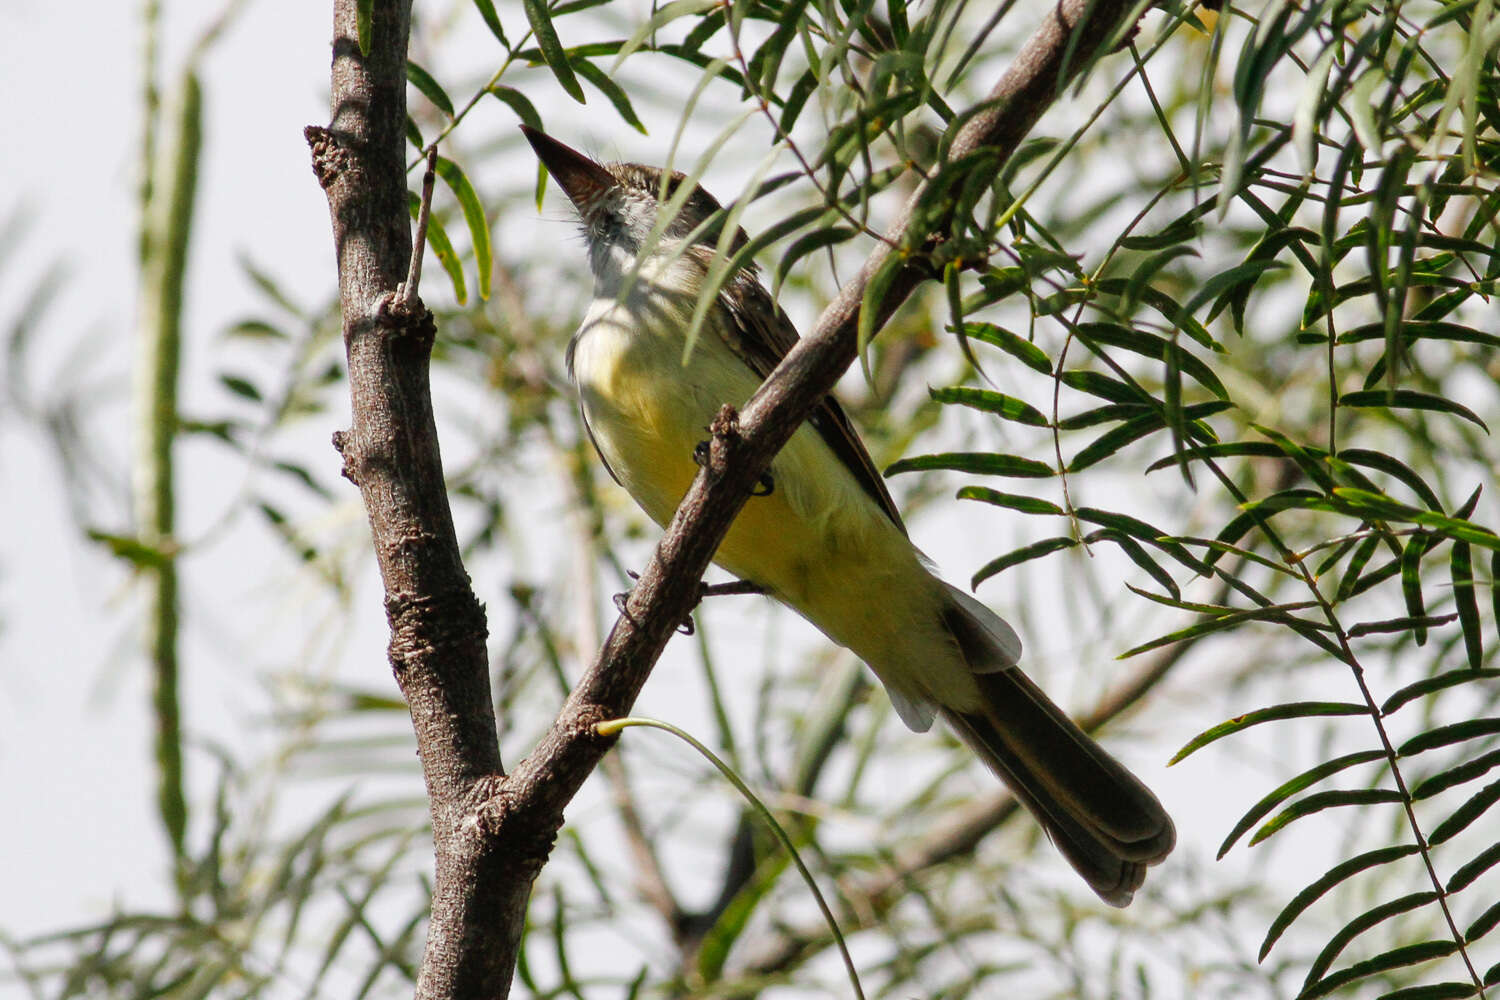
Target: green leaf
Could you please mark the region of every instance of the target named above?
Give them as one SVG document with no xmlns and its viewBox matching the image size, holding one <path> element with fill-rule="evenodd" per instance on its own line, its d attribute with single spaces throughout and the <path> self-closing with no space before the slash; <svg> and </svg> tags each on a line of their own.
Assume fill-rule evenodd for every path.
<svg viewBox="0 0 1500 1000">
<path fill-rule="evenodd" d="M 990 323 L 966 322 L 958 333 L 960 337 L 977 340 L 994 346 L 1011 355 L 1034 370 L 1046 375 L 1052 374 L 1052 364 L 1045 352 L 1028 340 L 1008 330 Z"/>
<path fill-rule="evenodd" d="M 1303 989 L 1296 1000 L 1309 1000 L 1326 995 L 1360 979 L 1396 969 L 1431 961 L 1448 956 L 1458 949 L 1459 945 L 1454 940 L 1437 940 L 1402 946 L 1334 973 Z"/>
<path fill-rule="evenodd" d="M 551 20 L 550 14 L 543 0 L 522 0 L 524 10 L 543 58 L 564 90 L 578 103 L 585 104 L 586 98 L 582 88 L 575 76 L 566 52 L 562 46 Z"/>
<path fill-rule="evenodd" d="M 1429 798 L 1457 785 L 1465 783 L 1479 777 L 1500 764 L 1500 750 L 1492 750 L 1471 760 L 1466 760 L 1461 763 L 1430 776 L 1419 783 L 1412 791 L 1413 800 Z"/>
<path fill-rule="evenodd" d="M 950 387 L 929 390 L 930 397 L 936 402 L 947 405 L 955 404 L 986 412 L 993 413 L 1006 419 L 1033 426 L 1045 427 L 1051 424 L 1041 412 L 1022 400 L 994 391 L 968 387 Z"/>
<path fill-rule="evenodd" d="M 543 129 L 539 115 L 531 101 L 519 91 L 509 86 L 496 84 L 488 88 L 488 93 L 509 106 L 523 123 L 539 131 Z"/>
<path fill-rule="evenodd" d="M 719 5 L 715 0 L 670 0 L 672 1 L 654 10 L 650 18 L 639 26 L 627 41 L 619 48 L 615 63 L 611 71 L 617 71 L 620 65 L 662 27 L 674 20 L 683 17 L 694 17 L 707 13 Z"/>
<path fill-rule="evenodd" d="M 263 396 L 256 386 L 246 378 L 226 373 L 219 376 L 219 380 L 229 391 L 250 401 L 258 403 L 263 402 Z"/>
<path fill-rule="evenodd" d="M 1451 895 L 1459 892 L 1466 888 L 1482 875 L 1500 863 L 1500 843 L 1493 843 L 1474 858 L 1459 867 L 1445 885 L 1445 891 Z"/>
<path fill-rule="evenodd" d="M 959 489 L 956 495 L 958 499 L 975 500 L 1031 514 L 1063 516 L 1066 512 L 1060 507 L 1050 501 L 1041 498 L 1005 493 L 984 487 L 974 486 L 966 486 Z"/>
<path fill-rule="evenodd" d="M 1500 799 L 1500 781 L 1495 781 L 1486 786 L 1471 797 L 1433 830 L 1429 838 L 1429 843 L 1434 846 L 1451 839 L 1469 826 L 1473 821 L 1486 812 Z"/>
<path fill-rule="evenodd" d="M 1346 393 L 1340 396 L 1338 405 L 1346 407 L 1384 409 L 1392 408 L 1413 409 L 1454 414 L 1473 423 L 1488 432 L 1488 426 L 1473 411 L 1449 398 L 1407 389 L 1373 389 Z"/>
<path fill-rule="evenodd" d="M 1030 544 L 987 563 L 974 574 L 971 580 L 971 588 L 976 588 L 984 581 L 1013 566 L 1065 549 L 1072 548 L 1078 544 L 1077 540 L 1069 537 L 1055 537 Z"/>
<path fill-rule="evenodd" d="M 1473 577 L 1470 544 L 1465 542 L 1454 542 L 1450 556 L 1450 574 L 1453 586 L 1455 604 L 1461 625 L 1468 662 L 1473 671 L 1481 669 L 1483 661 L 1483 635 Z"/>
<path fill-rule="evenodd" d="M 406 74 L 408 81 L 444 114 L 451 119 L 455 117 L 454 106 L 445 91 L 429 73 L 414 61 L 408 59 L 406 66 Z"/>
<path fill-rule="evenodd" d="M 450 188 L 459 202 L 468 227 L 474 254 L 479 293 L 482 300 L 487 300 L 490 294 L 492 271 L 492 253 L 489 227 L 477 193 L 463 171 L 455 162 L 439 156 L 436 162 L 437 173 Z"/>
<path fill-rule="evenodd" d="M 1342 449 L 1336 459 L 1332 459 L 1322 452 L 1323 458 L 1337 469 L 1339 461 L 1378 470 L 1391 476 L 1410 488 L 1430 510 L 1442 513 L 1442 505 L 1436 494 L 1416 472 L 1396 458 L 1385 453 L 1364 449 Z"/>
<path fill-rule="evenodd" d="M 1271 442 L 1251 442 L 1241 441 L 1203 444 L 1189 446 L 1183 455 L 1189 460 L 1200 459 L 1204 460 L 1231 457 L 1254 457 L 1285 458 L 1284 452 Z M 1149 473 L 1176 465 L 1177 461 L 1176 456 L 1167 456 L 1152 463 L 1145 471 Z"/>
<path fill-rule="evenodd" d="M 1231 297 L 1242 293 L 1247 296 L 1252 288 L 1267 271 L 1288 269 L 1288 265 L 1273 259 L 1251 259 L 1214 275 L 1204 282 L 1185 307 L 1185 311 L 1190 314 L 1194 313 L 1204 304 L 1216 298 L 1222 299 L 1210 313 L 1210 319 L 1217 315 L 1222 307 L 1231 301 Z"/>
<path fill-rule="evenodd" d="M 1451 981 L 1403 988 L 1379 995 L 1375 1000 L 1461 1000 L 1476 995 L 1476 989 L 1472 982 L 1461 982 Z"/>
<path fill-rule="evenodd" d="M 1303 985 L 1305 989 L 1324 975 L 1341 952 L 1352 940 L 1371 928 L 1386 920 L 1434 902 L 1438 897 L 1436 892 L 1428 890 L 1406 895 L 1378 906 L 1356 917 L 1337 932 L 1311 964 Z"/>
<path fill-rule="evenodd" d="M 1302 912 L 1333 888 L 1355 874 L 1411 856 L 1420 850 L 1415 844 L 1409 844 L 1376 849 L 1339 863 L 1310 885 L 1299 892 L 1274 918 L 1261 945 L 1258 960 L 1263 961 L 1279 938 Z"/>
<path fill-rule="evenodd" d="M 251 319 L 236 323 L 226 330 L 223 335 L 227 337 L 238 337 L 252 339 L 283 340 L 289 340 L 291 336 L 283 330 L 268 321 Z"/>
<path fill-rule="evenodd" d="M 1291 804 L 1262 826 L 1249 841 L 1247 846 L 1253 846 L 1265 840 L 1295 820 L 1329 808 L 1387 803 L 1399 803 L 1403 801 L 1402 794 L 1396 789 L 1365 789 L 1333 790 L 1311 794 Z"/>
<path fill-rule="evenodd" d="M 87 533 L 90 540 L 102 544 L 116 557 L 138 568 L 145 569 L 161 569 L 170 565 L 174 554 L 165 547 L 148 545 L 133 536 L 115 534 L 89 529 Z"/>
<path fill-rule="evenodd" d="M 1369 709 L 1363 704 L 1340 702 L 1319 702 L 1308 701 L 1281 704 L 1237 716 L 1204 731 L 1184 745 L 1169 761 L 1169 766 L 1175 764 L 1203 747 L 1224 737 L 1267 722 L 1296 718 L 1369 715 Z"/>
<path fill-rule="evenodd" d="M 356 0 L 356 26 L 360 53 L 362 57 L 368 57 L 371 51 L 372 37 L 373 10 L 374 0 Z"/>
<path fill-rule="evenodd" d="M 1500 718 L 1489 717 L 1454 723 L 1429 730 L 1409 739 L 1397 749 L 1398 756 L 1405 757 L 1467 740 L 1500 734 Z"/>
<path fill-rule="evenodd" d="M 1016 456 L 987 453 L 971 453 L 961 452 L 920 456 L 900 460 L 887 467 L 883 474 L 887 477 L 914 471 L 947 470 L 982 475 L 995 475 L 1022 478 L 1047 478 L 1056 474 L 1049 465 L 1035 460 Z"/>
<path fill-rule="evenodd" d="M 1130 444 L 1165 427 L 1164 416 L 1158 412 L 1152 412 L 1125 421 L 1102 434 L 1073 457 L 1068 464 L 1068 472 L 1079 472 L 1104 459 L 1114 455 Z M 1205 425 L 1198 422 L 1202 419 L 1231 408 L 1235 405 L 1222 399 L 1185 407 L 1182 412 L 1186 421 L 1189 435 L 1195 439 L 1213 441 L 1213 432 Z"/>
<path fill-rule="evenodd" d="M 1079 324 L 1074 328 L 1075 335 L 1099 355 L 1103 356 L 1097 345 L 1114 346 L 1164 363 L 1171 357 L 1180 370 L 1193 378 L 1221 400 L 1227 400 L 1230 396 L 1221 381 L 1206 364 L 1180 347 L 1173 351 L 1171 343 L 1168 339 L 1140 330 L 1110 323 L 1095 322 Z"/>
<path fill-rule="evenodd" d="M 575 58 L 569 62 L 576 72 L 596 87 L 615 108 L 617 112 L 626 123 L 643 135 L 647 134 L 647 130 L 636 114 L 628 96 L 603 70 L 586 58 Z"/>
<path fill-rule="evenodd" d="M 1158 403 L 1147 393 L 1138 387 L 1091 370 L 1069 370 L 1061 373 L 1060 379 L 1062 383 L 1070 388 L 1117 403 L 1137 403 L 1155 408 Z"/>
<path fill-rule="evenodd" d="M 1104 528 L 1091 533 L 1083 540 L 1087 544 L 1092 544 L 1097 541 L 1106 540 L 1114 543 L 1140 568 L 1153 578 L 1174 600 L 1180 600 L 1180 589 L 1169 573 L 1154 560 L 1142 545 L 1128 535 L 1114 529 Z"/>
<path fill-rule="evenodd" d="M 778 262 L 775 277 L 775 285 L 779 287 L 793 268 L 801 259 L 826 247 L 839 245 L 859 236 L 859 231 L 849 226 L 828 225 L 815 228 L 795 240 L 787 249 Z M 822 215 L 820 211 L 815 214 L 815 218 Z"/>
<path fill-rule="evenodd" d="M 493 4 L 492 0 L 473 0 L 474 3 L 486 25 L 502 46 L 509 50 L 511 46 L 506 37 L 504 31 Z"/>
<path fill-rule="evenodd" d="M 1384 495 L 1354 488 L 1337 487 L 1333 491 L 1334 497 L 1350 508 L 1354 514 L 1368 513 L 1385 520 L 1409 521 L 1427 528 L 1438 534 L 1494 550 L 1500 550 L 1500 536 L 1482 526 L 1463 519 L 1448 517 L 1402 504 Z"/>
<path fill-rule="evenodd" d="M 1361 623 L 1348 630 L 1348 638 L 1356 638 L 1367 635 L 1420 630 L 1424 632 L 1427 628 L 1443 626 L 1457 619 L 1457 614 L 1427 615 L 1419 617 L 1401 617 L 1374 622 Z"/>
<path fill-rule="evenodd" d="M 1220 846 L 1217 856 L 1221 858 L 1229 851 L 1239 838 L 1280 803 L 1327 777 L 1353 766 L 1384 759 L 1384 750 L 1373 749 L 1349 754 L 1321 764 L 1302 773 L 1282 784 L 1250 808 L 1233 827 Z"/>
<path fill-rule="evenodd" d="M 900 253 L 891 253 L 878 267 L 864 290 L 857 322 L 857 340 L 858 350 L 862 355 L 875 333 L 884 301 L 895 280 L 906 265 Z"/>
<path fill-rule="evenodd" d="M 1474 942 L 1488 934 L 1500 921 L 1500 900 L 1489 907 L 1467 927 L 1464 933 L 1465 942 Z"/>
</svg>

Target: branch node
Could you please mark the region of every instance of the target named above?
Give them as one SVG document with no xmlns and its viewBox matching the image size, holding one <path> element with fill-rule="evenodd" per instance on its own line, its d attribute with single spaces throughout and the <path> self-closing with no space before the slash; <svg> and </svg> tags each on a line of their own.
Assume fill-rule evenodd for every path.
<svg viewBox="0 0 1500 1000">
<path fill-rule="evenodd" d="M 359 487 L 359 481 L 354 467 L 355 463 L 355 457 L 350 432 L 341 430 L 333 432 L 331 439 L 333 446 L 343 459 L 342 466 L 340 471 L 341 475 L 353 484 Z"/>
<path fill-rule="evenodd" d="M 393 291 L 382 296 L 377 304 L 375 316 L 378 323 L 397 337 L 410 338 L 420 346 L 429 348 L 435 339 L 436 327 L 434 317 L 419 297 L 405 295 L 406 284 L 402 283 Z"/>
<path fill-rule="evenodd" d="M 708 429 L 711 436 L 704 466 L 712 480 L 717 480 L 723 477 L 728 468 L 733 454 L 742 443 L 738 410 L 730 404 L 723 404 Z"/>
<path fill-rule="evenodd" d="M 326 190 L 350 167 L 350 157 L 331 129 L 323 126 L 309 125 L 304 128 L 304 137 L 312 152 L 312 166 L 316 177 L 321 187 Z"/>
<path fill-rule="evenodd" d="M 456 648 L 477 643 L 482 650 L 488 635 L 486 614 L 483 606 L 469 588 L 456 588 L 429 595 L 394 593 L 387 595 L 385 602 L 391 634 L 388 650 L 388 659 L 398 680 L 412 667 L 434 656 L 444 656 Z"/>
</svg>

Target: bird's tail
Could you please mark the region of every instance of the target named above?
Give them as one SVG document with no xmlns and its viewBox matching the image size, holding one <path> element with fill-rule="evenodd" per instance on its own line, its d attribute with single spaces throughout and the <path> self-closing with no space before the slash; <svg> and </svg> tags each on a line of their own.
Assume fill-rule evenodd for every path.
<svg viewBox="0 0 1500 1000">
<path fill-rule="evenodd" d="M 964 742 L 974 750 L 1036 817 L 1069 862 L 1105 902 L 1125 907 L 1144 880 L 1146 868 L 1164 859 L 1175 844 L 1175 828 L 1161 804 L 1145 785 L 1079 728 L 1045 693 L 1014 665 L 1020 649 L 1008 625 L 969 596 L 953 588 L 954 600 L 944 618 L 974 673 L 985 702 L 981 712 L 961 712 L 943 707 L 940 712 Z"/>
</svg>

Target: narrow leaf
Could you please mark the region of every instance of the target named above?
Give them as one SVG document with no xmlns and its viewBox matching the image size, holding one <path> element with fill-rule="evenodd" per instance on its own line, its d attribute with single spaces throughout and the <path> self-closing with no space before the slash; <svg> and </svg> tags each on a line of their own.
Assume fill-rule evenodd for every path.
<svg viewBox="0 0 1500 1000">
<path fill-rule="evenodd" d="M 1433 830 L 1429 838 L 1429 844 L 1436 845 L 1445 842 L 1464 830 L 1476 819 L 1490 809 L 1500 798 L 1500 781 L 1495 781 L 1486 786 L 1469 799 Z"/>
<path fill-rule="evenodd" d="M 1262 826 L 1248 842 L 1248 846 L 1253 846 L 1265 840 L 1294 821 L 1329 808 L 1387 803 L 1399 803 L 1403 801 L 1401 793 L 1394 789 L 1376 789 L 1335 790 L 1311 794 L 1291 804 Z"/>
<path fill-rule="evenodd" d="M 984 487 L 974 486 L 966 486 L 959 489 L 956 495 L 958 499 L 975 500 L 1031 514 L 1064 516 L 1066 512 L 1060 507 L 1052 502 L 1041 498 L 1005 493 Z"/>
<path fill-rule="evenodd" d="M 439 156 L 436 163 L 437 172 L 452 191 L 459 202 L 468 227 L 474 254 L 478 288 L 481 299 L 488 300 L 491 285 L 492 253 L 489 228 L 482 205 L 476 192 L 463 170 L 455 162 Z"/>
<path fill-rule="evenodd" d="M 1450 556 L 1450 573 L 1453 585 L 1455 604 L 1460 622 L 1469 666 L 1474 670 L 1481 669 L 1483 661 L 1483 633 L 1480 619 L 1472 569 L 1471 548 L 1468 542 L 1454 542 Z"/>
<path fill-rule="evenodd" d="M 940 404 L 956 404 L 995 414 L 1006 419 L 1033 426 L 1043 427 L 1050 426 L 1047 418 L 1038 410 L 1022 400 L 994 391 L 969 387 L 950 387 L 929 390 L 930 397 Z"/>
<path fill-rule="evenodd" d="M 1459 945 L 1451 940 L 1437 940 L 1402 946 L 1334 973 L 1311 985 L 1298 994 L 1298 1000 L 1311 1000 L 1328 994 L 1358 980 L 1381 973 L 1446 957 L 1458 949 Z"/>
<path fill-rule="evenodd" d="M 492 0 L 474 0 L 475 5 L 486 25 L 502 46 L 509 50 L 510 46 L 493 4 Z"/>
<path fill-rule="evenodd" d="M 586 96 L 572 69 L 566 53 L 557 35 L 545 3 L 541 0 L 522 0 L 523 7 L 543 58 L 564 90 L 578 103 L 586 104 Z"/>
<path fill-rule="evenodd" d="M 1385 758 L 1383 750 L 1373 749 L 1350 754 L 1323 763 L 1296 776 L 1278 787 L 1255 804 L 1235 825 L 1220 846 L 1218 856 L 1222 858 L 1240 837 L 1283 801 L 1324 779 L 1347 768 Z"/>
<path fill-rule="evenodd" d="M 946 470 L 983 475 L 994 475 L 1024 478 L 1046 478 L 1054 475 L 1053 469 L 1047 464 L 1023 457 L 988 453 L 971 453 L 961 452 L 919 456 L 899 460 L 886 468 L 883 474 L 887 477 L 913 471 Z"/>
<path fill-rule="evenodd" d="M 1259 951 L 1258 960 L 1263 961 L 1279 938 L 1301 913 L 1338 884 L 1360 872 L 1399 860 L 1417 853 L 1420 849 L 1412 844 L 1381 848 L 1364 853 L 1336 865 L 1310 885 L 1299 892 L 1280 912 L 1272 922 Z"/>
<path fill-rule="evenodd" d="M 406 78 L 446 116 L 451 119 L 455 116 L 455 110 L 451 100 L 443 89 L 428 72 L 409 58 L 406 64 Z"/>
<path fill-rule="evenodd" d="M 1429 798 L 1457 785 L 1465 783 L 1479 777 L 1500 764 L 1500 750 L 1492 750 L 1471 760 L 1466 760 L 1454 766 L 1430 776 L 1419 783 L 1412 791 L 1413 800 Z"/>
<path fill-rule="evenodd" d="M 1052 364 L 1045 352 L 1028 340 L 1008 330 L 990 323 L 971 323 L 962 326 L 961 336 L 990 344 L 1010 354 L 1034 370 L 1046 375 L 1052 374 Z"/>
<path fill-rule="evenodd" d="M 1378 906 L 1357 916 L 1336 933 L 1311 964 L 1304 981 L 1304 989 L 1323 977 L 1342 950 L 1356 937 L 1387 919 L 1429 904 L 1438 898 L 1437 893 L 1431 890 L 1409 894 Z"/>
<path fill-rule="evenodd" d="M 1045 556 L 1053 552 L 1073 547 L 1078 544 L 1077 540 L 1069 537 L 1054 537 L 1025 546 L 1006 555 L 993 560 L 981 567 L 971 578 L 971 588 L 977 588 L 981 582 L 1011 567 L 1027 561 Z"/>
<path fill-rule="evenodd" d="M 1406 741 L 1396 750 L 1399 756 L 1411 756 L 1428 750 L 1450 745 L 1467 740 L 1500 734 L 1500 718 L 1491 717 L 1465 721 L 1443 726 L 1420 734 Z"/>
<path fill-rule="evenodd" d="M 1391 408 L 1415 409 L 1453 414 L 1472 422 L 1488 432 L 1488 426 L 1473 411 L 1449 398 L 1405 389 L 1374 389 L 1345 393 L 1339 399 L 1339 405 L 1347 407 L 1384 409 Z"/>
<path fill-rule="evenodd" d="M 1483 874 L 1500 862 L 1500 842 L 1491 845 L 1470 861 L 1461 866 L 1453 875 L 1445 886 L 1445 891 L 1450 894 L 1459 892 L 1470 885 Z"/>
<path fill-rule="evenodd" d="M 1309 701 L 1280 704 L 1234 717 L 1207 730 L 1192 739 L 1171 758 L 1169 766 L 1178 762 L 1205 746 L 1224 737 L 1264 723 L 1294 718 L 1370 715 L 1368 708 L 1362 704 L 1341 702 L 1313 702 Z"/>
</svg>

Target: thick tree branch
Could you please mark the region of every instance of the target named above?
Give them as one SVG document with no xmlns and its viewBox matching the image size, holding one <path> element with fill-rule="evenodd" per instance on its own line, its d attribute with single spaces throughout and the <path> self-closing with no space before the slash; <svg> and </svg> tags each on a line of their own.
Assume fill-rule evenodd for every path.
<svg viewBox="0 0 1500 1000">
<path fill-rule="evenodd" d="M 375 0 L 368 56 L 359 53 L 355 0 L 335 0 L 331 125 L 306 129 L 316 174 L 328 197 L 336 246 L 353 418 L 351 431 L 334 435 L 348 477 L 359 486 L 369 517 L 391 630 L 388 659 L 409 705 L 428 792 L 437 857 L 433 911 L 416 995 L 427 999 L 503 995 L 510 978 L 530 886 L 550 846 L 550 837 L 499 845 L 476 830 L 472 806 L 490 798 L 502 772 L 488 678 L 485 620 L 461 561 L 445 489 L 427 374 L 435 327 L 421 300 L 396 297 L 411 258 L 404 152 L 406 47 L 409 28 L 409 0 Z"/>
</svg>

